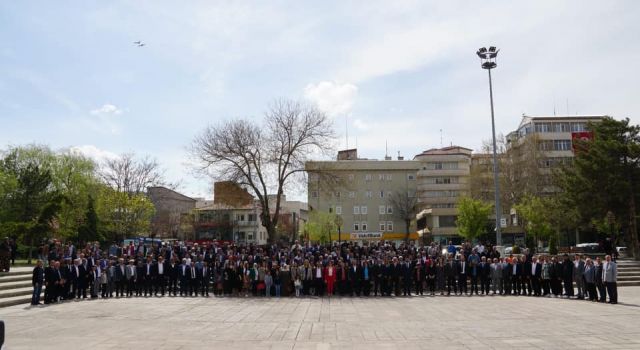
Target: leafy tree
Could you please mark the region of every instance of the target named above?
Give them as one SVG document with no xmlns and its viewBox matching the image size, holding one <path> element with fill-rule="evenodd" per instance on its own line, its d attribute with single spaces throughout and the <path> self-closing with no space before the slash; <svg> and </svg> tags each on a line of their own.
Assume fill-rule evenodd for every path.
<svg viewBox="0 0 640 350">
<path fill-rule="evenodd" d="M 468 197 L 461 197 L 458 203 L 458 216 L 456 221 L 456 225 L 460 234 L 468 240 L 472 240 L 484 233 L 489 216 L 492 210 L 492 206 L 481 201 Z"/>
<path fill-rule="evenodd" d="M 636 204 L 640 192 L 637 188 L 640 177 L 640 127 L 636 125 L 630 125 L 629 119 L 618 121 L 608 117 L 599 122 L 589 124 L 589 130 L 593 131 L 593 139 L 584 141 L 575 141 L 576 156 L 572 165 L 563 169 L 558 177 L 558 185 L 565 193 L 567 206 L 576 208 L 581 222 L 585 224 L 591 223 L 593 219 L 605 218 L 609 211 L 619 220 L 622 229 L 626 235 L 625 240 L 630 252 L 636 259 L 640 259 L 640 251 L 638 243 L 637 222 L 637 208 Z"/>
<path fill-rule="evenodd" d="M 309 220 L 305 224 L 305 230 L 308 235 L 310 240 L 316 242 L 325 243 L 331 241 L 331 234 L 337 229 L 336 222 L 336 214 L 329 213 L 317 211 L 313 211 L 310 213 Z"/>
<path fill-rule="evenodd" d="M 526 196 L 520 203 L 515 206 L 517 212 L 519 216 L 525 223 L 524 227 L 528 236 L 533 238 L 532 245 L 535 246 L 538 240 L 547 240 L 553 235 L 554 231 L 550 218 L 552 214 L 550 211 L 554 207 L 550 198 L 531 196 Z"/>
<path fill-rule="evenodd" d="M 83 242 L 87 242 L 92 241 L 101 240 L 98 229 L 98 216 L 95 207 L 95 201 L 92 196 L 89 196 L 86 210 L 85 214 L 84 223 L 79 227 L 78 232 L 78 240 Z"/>
</svg>

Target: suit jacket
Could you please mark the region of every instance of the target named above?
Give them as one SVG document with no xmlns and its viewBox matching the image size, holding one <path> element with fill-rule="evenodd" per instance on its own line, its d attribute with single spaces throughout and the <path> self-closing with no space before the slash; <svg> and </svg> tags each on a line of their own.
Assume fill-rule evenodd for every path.
<svg viewBox="0 0 640 350">
<path fill-rule="evenodd" d="M 137 275 L 137 269 L 135 265 L 126 265 L 125 268 L 125 276 L 126 280 L 136 279 Z"/>
<path fill-rule="evenodd" d="M 603 264 L 602 262 L 603 268 L 602 276 L 603 282 L 610 283 L 616 283 L 617 281 L 617 264 L 614 262 L 604 262 Z"/>
<path fill-rule="evenodd" d="M 530 269 L 530 273 L 529 275 L 537 279 L 540 279 L 542 274 L 542 264 L 540 263 L 536 263 L 535 271 L 534 272 L 533 264 L 531 264 Z"/>
<path fill-rule="evenodd" d="M 43 284 L 44 280 L 44 269 L 41 267 L 36 266 L 33 270 L 32 277 L 32 285 L 39 284 Z"/>
<path fill-rule="evenodd" d="M 595 283 L 595 274 L 596 270 L 595 266 L 587 266 L 585 265 L 583 276 L 585 282 L 591 284 L 591 283 Z"/>
<path fill-rule="evenodd" d="M 583 275 L 585 268 L 585 262 L 582 260 L 580 260 L 577 267 L 575 267 L 575 262 L 572 262 L 573 267 L 574 265 L 573 274 L 573 279 L 576 280 L 583 277 Z"/>
<path fill-rule="evenodd" d="M 123 265 L 118 264 L 118 265 L 114 267 L 114 279 L 116 282 L 123 281 L 127 279 L 127 271 L 126 273 L 127 266 L 123 264 Z M 124 266 L 124 271 L 123 273 L 122 266 Z"/>
<path fill-rule="evenodd" d="M 450 278 L 453 277 L 457 277 L 459 269 L 457 261 L 451 261 L 453 262 L 448 262 L 444 265 L 445 275 Z"/>
<path fill-rule="evenodd" d="M 350 265 L 348 269 L 348 277 L 349 281 L 354 282 L 360 281 L 362 272 L 361 271 L 361 267 L 356 265 L 355 270 L 353 265 Z"/>
<path fill-rule="evenodd" d="M 187 265 L 181 265 L 183 264 L 179 265 L 178 264 L 178 268 L 179 276 L 181 281 L 186 281 L 190 279 L 191 277 L 191 267 Z"/>
</svg>

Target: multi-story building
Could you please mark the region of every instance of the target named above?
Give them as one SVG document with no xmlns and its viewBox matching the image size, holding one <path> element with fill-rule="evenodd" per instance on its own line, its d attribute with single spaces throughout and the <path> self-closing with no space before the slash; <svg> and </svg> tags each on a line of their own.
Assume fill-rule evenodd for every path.
<svg viewBox="0 0 640 350">
<path fill-rule="evenodd" d="M 191 198 L 168 188 L 160 186 L 156 186 L 147 188 L 147 196 L 153 204 L 155 208 L 155 214 L 151 221 L 151 232 L 153 236 L 160 238 L 179 238 L 183 239 L 192 235 L 192 227 L 188 224 L 191 219 L 191 214 L 196 205 L 196 199 Z"/>
<path fill-rule="evenodd" d="M 402 241 L 406 236 L 405 222 L 400 216 L 397 209 L 393 203 L 398 203 L 392 198 L 407 198 L 409 203 L 416 193 L 417 185 L 417 172 L 420 165 L 420 161 L 405 160 L 400 156 L 396 161 L 387 156 L 384 160 L 363 159 L 358 158 L 356 148 L 339 152 L 337 161 L 310 161 L 305 164 L 305 169 L 308 173 L 308 200 L 310 212 L 317 211 L 332 213 L 341 218 L 337 228 L 331 235 L 331 240 L 350 240 L 357 241 L 386 239 L 384 240 Z M 417 239 L 416 229 L 413 224 L 410 228 L 410 239 Z"/>
<path fill-rule="evenodd" d="M 451 146 L 438 149 L 430 149 L 415 156 L 414 161 L 418 162 L 417 181 L 417 192 L 419 205 L 421 209 L 418 215 L 419 228 L 423 234 L 430 233 L 432 239 L 437 242 L 452 240 L 456 242 L 460 240 L 456 224 L 458 212 L 457 203 L 460 197 L 469 194 L 469 181 L 472 150 L 461 146 Z"/>
</svg>

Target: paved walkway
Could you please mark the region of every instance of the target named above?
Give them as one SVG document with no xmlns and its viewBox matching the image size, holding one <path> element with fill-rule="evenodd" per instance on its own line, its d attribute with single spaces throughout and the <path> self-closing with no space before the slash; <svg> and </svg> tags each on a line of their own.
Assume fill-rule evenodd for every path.
<svg viewBox="0 0 640 350">
<path fill-rule="evenodd" d="M 611 305 L 572 300 L 525 297 L 455 297 L 283 299 L 185 298 L 180 297 L 89 300 L 33 308 L 18 306 L 0 309 L 0 318 L 6 322 L 6 349 L 68 349 L 81 347 L 88 349 L 287 349 L 475 349 L 640 349 L 640 287 L 620 288 L 620 305 Z"/>
</svg>

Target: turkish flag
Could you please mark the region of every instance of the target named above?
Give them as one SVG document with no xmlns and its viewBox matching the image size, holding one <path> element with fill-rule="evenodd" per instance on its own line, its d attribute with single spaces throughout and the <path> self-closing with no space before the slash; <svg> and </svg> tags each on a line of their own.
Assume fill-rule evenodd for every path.
<svg viewBox="0 0 640 350">
<path fill-rule="evenodd" d="M 594 135 L 593 132 L 587 131 L 585 132 L 572 132 L 572 146 L 573 152 L 584 150 L 584 143 L 586 143 L 594 139 Z"/>
</svg>

